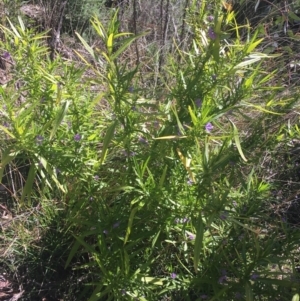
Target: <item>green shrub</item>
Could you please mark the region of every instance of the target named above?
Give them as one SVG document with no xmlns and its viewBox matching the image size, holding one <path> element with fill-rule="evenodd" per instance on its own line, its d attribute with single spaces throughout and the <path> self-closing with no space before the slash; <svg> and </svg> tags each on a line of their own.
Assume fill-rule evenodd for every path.
<svg viewBox="0 0 300 301">
<path fill-rule="evenodd" d="M 180 64 L 171 56 L 166 67 L 167 78 L 164 101 L 145 98 L 148 91 L 141 89 L 137 77 L 138 67 L 132 70 L 119 58 L 139 36 L 120 32 L 116 11 L 106 26 L 96 16 L 92 20 L 93 29 L 105 45 L 105 49 L 92 48 L 78 32 L 79 39 L 93 58 L 93 65 L 79 55 L 94 75 L 92 79 L 85 78 L 82 70 L 57 58 L 52 63 L 42 42 L 43 34 L 34 35 L 20 23 L 20 27 L 3 28 L 7 40 L 1 46 L 13 61 L 12 80 L 0 88 L 3 115 L 1 154 L 1 178 L 7 165 L 19 154 L 24 154 L 31 164 L 26 183 L 14 197 L 22 207 L 31 206 L 40 198 L 59 200 L 59 208 L 65 212 L 63 224 L 66 233 L 76 238 L 66 263 L 66 268 L 84 253 L 87 260 L 76 267 L 86 269 L 95 277 L 89 284 L 90 290 L 89 300 L 274 300 L 296 300 L 299 287 L 294 261 L 300 233 L 293 230 L 284 220 L 269 209 L 272 196 L 273 182 L 260 174 L 261 156 L 286 138 L 282 138 L 282 128 L 275 125 L 295 103 L 298 98 L 279 94 L 284 89 L 270 84 L 275 74 L 264 72 L 262 62 L 273 57 L 256 51 L 262 41 L 255 32 L 246 42 L 241 42 L 233 13 L 223 14 L 221 2 L 210 8 L 202 1 L 200 8 L 194 0 L 189 11 L 188 22 L 194 38 L 188 51 L 179 50 Z M 235 30 L 237 38 L 231 42 L 226 32 L 231 29 Z M 101 94 L 92 93 L 90 88 L 95 85 L 101 86 Z M 33 189 L 33 182 L 39 187 Z"/>
</svg>

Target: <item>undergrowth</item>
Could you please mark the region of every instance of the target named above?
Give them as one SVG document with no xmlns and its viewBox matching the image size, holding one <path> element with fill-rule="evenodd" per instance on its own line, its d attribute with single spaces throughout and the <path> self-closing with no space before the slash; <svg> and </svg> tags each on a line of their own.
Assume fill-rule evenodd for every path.
<svg viewBox="0 0 300 301">
<path fill-rule="evenodd" d="M 121 55 L 148 33 L 136 35 L 120 31 L 117 10 L 105 26 L 96 16 L 90 21 L 101 43 L 101 48 L 90 46 L 78 32 L 77 37 L 93 60 L 77 52 L 85 67 L 63 59 L 58 55 L 51 61 L 45 41 L 46 32 L 37 34 L 31 29 L 27 29 L 20 17 L 18 25 L 2 26 L 1 56 L 9 80 L 0 87 L 1 133 L 1 206 L 4 210 L 1 235 L 2 269 L 13 275 L 25 300 L 55 299 L 74 300 L 299 300 L 299 223 L 287 216 L 286 208 L 278 206 L 278 202 L 288 200 L 279 194 L 280 180 L 286 181 L 286 174 L 277 172 L 282 166 L 279 161 L 296 162 L 278 150 L 300 138 L 297 117 L 298 89 L 293 87 L 292 93 L 285 93 L 285 86 L 274 84 L 276 70 L 265 72 L 266 62 L 278 59 L 278 55 L 262 53 L 263 40 L 257 32 L 248 31 L 248 40 L 241 39 L 233 11 L 223 12 L 221 3 L 210 4 L 193 2 L 188 12 L 187 23 L 194 36 L 186 52 L 177 45 L 177 52 L 169 56 L 163 72 L 163 98 L 157 99 L 148 96 L 156 94 L 139 85 L 139 65 L 132 67 Z M 294 201 L 299 193 L 285 185 Z M 87 68 L 93 76 L 86 76 Z M 271 154 L 277 154 L 276 161 Z"/>
</svg>

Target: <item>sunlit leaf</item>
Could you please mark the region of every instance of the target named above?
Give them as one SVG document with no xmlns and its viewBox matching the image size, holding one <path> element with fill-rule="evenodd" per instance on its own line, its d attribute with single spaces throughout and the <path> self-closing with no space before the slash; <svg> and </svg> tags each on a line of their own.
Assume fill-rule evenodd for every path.
<svg viewBox="0 0 300 301">
<path fill-rule="evenodd" d="M 117 119 L 116 121 L 115 121 L 111 124 L 107 130 L 106 134 L 104 138 L 102 149 L 102 152 L 100 160 L 100 164 L 102 164 L 104 161 L 106 157 L 109 145 L 114 136 L 114 132 L 116 127 L 118 123 Z"/>
<path fill-rule="evenodd" d="M 57 130 L 67 113 L 68 108 L 70 103 L 71 102 L 67 100 L 67 102 L 66 100 L 58 111 L 56 115 L 55 119 L 53 123 L 53 127 L 51 132 L 50 135 L 50 141 L 53 138 L 56 133 Z"/>
<path fill-rule="evenodd" d="M 237 128 L 234 123 L 230 120 L 230 124 L 231 123 L 233 128 L 233 132 L 235 143 L 240 155 L 245 162 L 247 162 L 247 160 L 244 155 L 242 150 L 239 137 L 239 133 Z"/>
</svg>

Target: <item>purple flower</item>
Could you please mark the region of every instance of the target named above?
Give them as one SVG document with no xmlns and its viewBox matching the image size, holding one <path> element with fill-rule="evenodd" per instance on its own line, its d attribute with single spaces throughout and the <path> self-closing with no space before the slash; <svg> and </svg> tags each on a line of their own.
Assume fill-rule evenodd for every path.
<svg viewBox="0 0 300 301">
<path fill-rule="evenodd" d="M 197 108 L 201 108 L 202 104 L 202 103 L 201 99 L 196 99 L 195 101 L 195 105 Z"/>
<path fill-rule="evenodd" d="M 205 125 L 205 129 L 208 133 L 209 132 L 213 129 L 213 125 L 209 122 Z"/>
<path fill-rule="evenodd" d="M 126 291 L 127 290 L 123 289 L 122 288 L 121 293 L 123 296 L 126 295 Z"/>
<path fill-rule="evenodd" d="M 131 107 L 132 111 L 137 111 L 136 106 L 133 106 Z"/>
<path fill-rule="evenodd" d="M 213 28 L 211 26 L 208 30 L 208 37 L 213 40 L 217 39 L 216 38 L 216 33 L 215 33 Z"/>
<path fill-rule="evenodd" d="M 37 144 L 40 145 L 41 145 L 44 139 L 44 137 L 40 135 L 37 135 L 35 139 Z"/>
<path fill-rule="evenodd" d="M 212 22 L 214 19 L 214 17 L 210 15 L 210 16 L 207 17 L 207 21 L 210 22 Z"/>
<path fill-rule="evenodd" d="M 119 221 L 118 221 L 114 223 L 113 226 L 114 229 L 118 227 L 119 227 L 120 223 Z"/>
<path fill-rule="evenodd" d="M 177 274 L 175 273 L 171 273 L 170 276 L 173 280 L 174 279 L 177 277 Z"/>
<path fill-rule="evenodd" d="M 76 142 L 80 141 L 82 137 L 81 136 L 78 132 L 74 137 L 74 139 Z"/>
<path fill-rule="evenodd" d="M 193 234 L 189 234 L 188 237 L 190 240 L 194 240 L 196 236 Z"/>
<path fill-rule="evenodd" d="M 203 300 L 206 300 L 208 297 L 208 295 L 204 294 L 203 294 L 199 297 Z"/>
<path fill-rule="evenodd" d="M 90 197 L 89 200 L 92 201 L 95 199 L 92 197 Z"/>
<path fill-rule="evenodd" d="M 179 224 L 177 223 L 182 223 L 182 224 L 186 223 L 190 221 L 190 218 L 187 218 L 185 217 L 181 219 L 180 218 L 176 218 L 175 221 L 175 223 Z"/>
<path fill-rule="evenodd" d="M 245 235 L 244 234 L 240 234 L 242 235 L 239 235 L 238 239 L 241 241 L 243 240 Z"/>
<path fill-rule="evenodd" d="M 190 219 L 185 217 L 182 219 L 182 223 L 186 223 L 190 221 Z"/>
<path fill-rule="evenodd" d="M 95 179 L 96 181 L 99 180 L 99 176 L 97 175 L 95 175 L 94 177 L 94 181 Z"/>
<path fill-rule="evenodd" d="M 132 157 L 136 155 L 137 153 L 133 151 L 127 152 L 126 150 L 122 150 L 122 154 L 127 157 Z"/>
<path fill-rule="evenodd" d="M 133 93 L 134 89 L 131 85 L 128 89 L 129 94 L 130 93 Z"/>
<path fill-rule="evenodd" d="M 107 235 L 108 235 L 109 231 L 107 230 L 103 230 L 103 233 Z"/>
<path fill-rule="evenodd" d="M 255 273 L 253 273 L 250 277 L 251 280 L 257 280 L 258 277 L 259 279 L 259 275 Z"/>
<path fill-rule="evenodd" d="M 9 127 L 9 123 L 7 122 L 3 122 L 3 126 L 7 128 Z"/>
<path fill-rule="evenodd" d="M 227 279 L 226 275 L 224 275 L 220 277 L 218 281 L 219 284 L 222 284 L 227 281 Z"/>
<path fill-rule="evenodd" d="M 2 56 L 3 58 L 7 60 L 11 58 L 11 56 L 9 52 L 5 51 Z"/>
<path fill-rule="evenodd" d="M 143 137 L 139 137 L 139 142 L 143 144 L 148 144 L 148 141 Z"/>
<path fill-rule="evenodd" d="M 190 186 L 194 184 L 194 183 L 190 178 L 187 182 L 188 185 Z"/>
<path fill-rule="evenodd" d="M 228 212 L 222 212 L 220 215 L 220 219 L 224 221 L 225 220 L 228 218 Z"/>
</svg>

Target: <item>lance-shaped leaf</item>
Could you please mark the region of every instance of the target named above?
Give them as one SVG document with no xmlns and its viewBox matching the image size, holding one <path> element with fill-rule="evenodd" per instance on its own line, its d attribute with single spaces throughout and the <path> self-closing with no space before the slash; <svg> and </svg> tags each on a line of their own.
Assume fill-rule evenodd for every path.
<svg viewBox="0 0 300 301">
<path fill-rule="evenodd" d="M 23 190 L 21 198 L 21 202 L 23 203 L 25 199 L 26 195 L 28 197 L 30 197 L 36 173 L 36 169 L 35 164 L 31 164 L 27 178 L 25 185 L 23 189 Z"/>
<path fill-rule="evenodd" d="M 238 129 L 237 128 L 234 123 L 230 120 L 230 124 L 231 123 L 233 128 L 233 132 L 235 143 L 240 155 L 245 162 L 247 162 L 247 160 L 243 153 L 240 142 L 239 137 Z"/>
<path fill-rule="evenodd" d="M 198 217 L 196 229 L 196 235 L 194 249 L 194 268 L 196 273 L 197 273 L 199 261 L 200 259 L 200 255 L 202 252 L 203 243 L 204 231 L 204 227 L 201 211 Z"/>
<path fill-rule="evenodd" d="M 70 101 L 65 101 L 62 106 L 57 113 L 56 117 L 54 121 L 52 130 L 50 136 L 50 141 L 53 138 L 56 133 L 57 130 L 64 118 L 67 113 L 68 108 L 70 103 Z"/>
<path fill-rule="evenodd" d="M 118 121 L 114 121 L 109 127 L 107 130 L 106 134 L 104 138 L 102 149 L 102 152 L 100 160 L 100 164 L 102 164 L 104 161 L 106 157 L 108 149 L 109 144 L 113 138 L 115 129 L 118 123 Z"/>
</svg>

